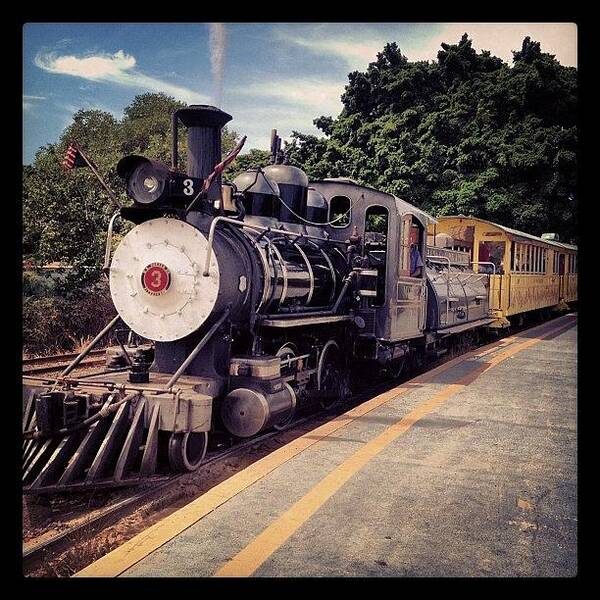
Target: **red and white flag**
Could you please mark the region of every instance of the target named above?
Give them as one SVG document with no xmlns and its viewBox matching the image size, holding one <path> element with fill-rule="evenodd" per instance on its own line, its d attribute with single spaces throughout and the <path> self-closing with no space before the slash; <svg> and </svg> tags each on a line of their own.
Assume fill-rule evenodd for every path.
<svg viewBox="0 0 600 600">
<path fill-rule="evenodd" d="M 63 167 L 67 170 L 70 170 L 77 167 L 86 166 L 86 163 L 81 154 L 77 145 L 73 143 L 68 147 L 64 160 L 62 162 Z"/>
<path fill-rule="evenodd" d="M 207 192 L 211 184 L 215 177 L 222 173 L 229 164 L 234 161 L 237 156 L 243 147 L 246 140 L 248 136 L 243 136 L 239 143 L 237 145 L 226 157 L 223 161 L 216 165 L 212 173 L 208 176 L 203 185 L 202 192 Z"/>
</svg>

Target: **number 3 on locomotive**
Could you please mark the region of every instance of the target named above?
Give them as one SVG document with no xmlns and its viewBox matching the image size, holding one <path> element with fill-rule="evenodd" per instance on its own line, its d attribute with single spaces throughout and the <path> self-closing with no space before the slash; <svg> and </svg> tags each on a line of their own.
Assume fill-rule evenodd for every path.
<svg viewBox="0 0 600 600">
<path fill-rule="evenodd" d="M 183 191 L 185 195 L 190 196 L 194 193 L 193 184 L 194 184 L 193 180 L 188 178 L 183 181 L 184 190 Z"/>
</svg>

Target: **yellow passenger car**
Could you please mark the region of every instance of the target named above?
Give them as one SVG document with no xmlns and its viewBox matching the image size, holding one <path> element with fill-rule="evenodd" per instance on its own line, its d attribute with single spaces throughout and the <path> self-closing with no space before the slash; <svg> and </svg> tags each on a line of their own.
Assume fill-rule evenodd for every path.
<svg viewBox="0 0 600 600">
<path fill-rule="evenodd" d="M 477 272 L 490 274 L 490 313 L 497 319 L 490 327 L 505 327 L 510 325 L 509 317 L 544 309 L 567 310 L 569 304 L 577 301 L 577 246 L 557 242 L 555 234 L 545 234 L 539 237 L 477 218 L 460 215 L 438 217 L 438 222 L 429 227 L 430 242 L 437 245 L 470 252 L 473 266 Z"/>
</svg>

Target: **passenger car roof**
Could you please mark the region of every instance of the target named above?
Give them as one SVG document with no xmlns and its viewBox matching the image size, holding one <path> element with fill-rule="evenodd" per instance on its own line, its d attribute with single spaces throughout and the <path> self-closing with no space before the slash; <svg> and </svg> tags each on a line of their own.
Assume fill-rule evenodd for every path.
<svg viewBox="0 0 600 600">
<path fill-rule="evenodd" d="M 561 248 L 568 250 L 577 250 L 577 246 L 551 240 L 544 239 L 540 237 L 489 221 L 479 218 L 460 214 L 458 215 L 444 215 L 438 218 L 439 220 L 447 218 L 458 218 L 472 220 L 488 224 L 498 228 L 506 233 L 510 236 L 523 238 Z"/>
</svg>

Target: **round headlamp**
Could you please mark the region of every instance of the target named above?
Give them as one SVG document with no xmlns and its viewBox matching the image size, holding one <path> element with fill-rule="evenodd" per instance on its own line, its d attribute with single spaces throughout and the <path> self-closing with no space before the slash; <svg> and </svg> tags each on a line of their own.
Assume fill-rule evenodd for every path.
<svg viewBox="0 0 600 600">
<path fill-rule="evenodd" d="M 117 170 L 119 175 L 126 179 L 127 185 L 127 193 L 136 203 L 147 205 L 156 203 L 168 195 L 168 185 L 170 174 L 168 167 L 164 164 L 158 161 L 151 160 L 140 156 L 128 156 L 120 161 Z"/>
<path fill-rule="evenodd" d="M 146 192 L 150 194 L 154 193 L 158 190 L 160 186 L 159 182 L 156 177 L 152 176 L 147 176 L 143 182 L 143 186 Z"/>
</svg>

